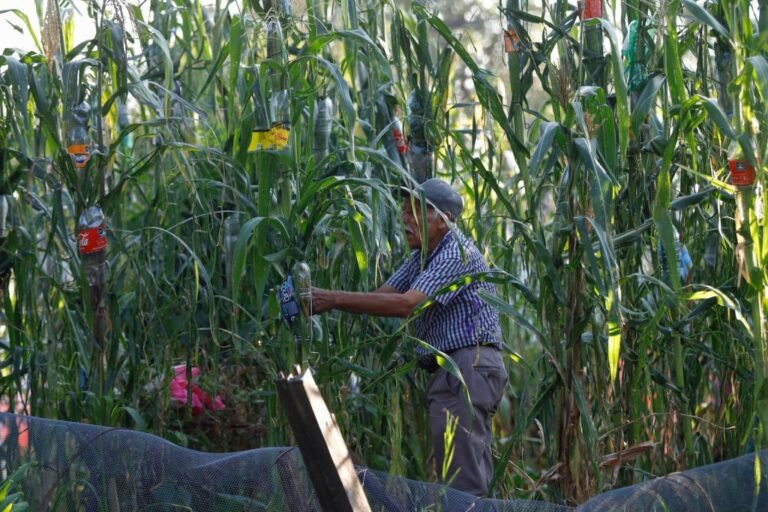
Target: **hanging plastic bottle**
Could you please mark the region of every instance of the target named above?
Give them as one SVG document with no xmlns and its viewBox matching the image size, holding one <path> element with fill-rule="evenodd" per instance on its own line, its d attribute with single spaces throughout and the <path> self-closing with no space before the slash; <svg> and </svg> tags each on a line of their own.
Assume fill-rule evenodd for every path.
<svg viewBox="0 0 768 512">
<path fill-rule="evenodd" d="M 6 238 L 9 234 L 11 230 L 12 226 L 10 216 L 10 208 L 12 196 L 6 195 L 0 195 L 0 239 Z"/>
<path fill-rule="evenodd" d="M 408 146 L 408 160 L 412 176 L 417 182 L 422 183 L 433 176 L 433 152 L 429 147 L 421 145 L 412 140 Z"/>
<path fill-rule="evenodd" d="M 292 15 L 292 7 L 291 0 L 276 0 L 275 5 L 276 3 L 276 8 L 280 19 L 284 20 L 290 18 Z"/>
<path fill-rule="evenodd" d="M 405 140 L 403 133 L 403 126 L 401 120 L 395 116 L 392 124 L 391 133 L 396 149 L 399 154 L 403 155 L 408 151 L 408 146 Z"/>
<path fill-rule="evenodd" d="M 240 222 L 240 217 L 239 212 L 234 211 L 229 214 L 224 221 L 224 238 L 225 260 L 225 270 L 228 284 L 232 282 L 232 268 L 234 256 L 234 251 L 241 227 Z"/>
<path fill-rule="evenodd" d="M 311 279 L 311 272 L 309 266 L 304 262 L 296 262 L 292 269 L 292 274 L 294 278 L 294 284 L 298 295 L 299 301 L 303 314 L 308 319 L 311 314 L 311 290 L 312 286 Z"/>
<path fill-rule="evenodd" d="M 259 65 L 254 66 L 254 82 L 251 88 L 251 93 L 253 101 L 254 117 L 254 125 L 252 131 L 251 139 L 248 148 L 248 152 L 253 152 L 265 149 L 265 145 L 271 145 L 270 140 L 270 132 L 271 128 L 270 115 L 270 110 L 264 86 L 262 83 L 261 69 Z"/>
<path fill-rule="evenodd" d="M 273 91 L 271 99 L 271 108 L 272 120 L 271 134 L 271 149 L 282 151 L 288 149 L 289 145 L 290 129 L 290 95 L 287 89 Z"/>
<path fill-rule="evenodd" d="M 106 282 L 106 249 L 107 245 L 106 230 L 106 219 L 100 207 L 93 206 L 84 210 L 79 217 L 78 226 L 78 245 L 81 258 L 81 264 L 87 281 L 90 287 L 102 285 Z"/>
<path fill-rule="evenodd" d="M 426 138 L 425 125 L 425 110 L 424 103 L 417 90 L 412 90 L 407 99 L 408 117 L 408 122 L 410 130 L 410 137 L 419 145 L 425 145 Z"/>
<path fill-rule="evenodd" d="M 407 103 L 408 111 L 408 121 L 410 129 L 410 134 L 407 153 L 410 170 L 413 177 L 417 182 L 421 183 L 432 177 L 433 169 L 433 164 L 432 159 L 433 155 L 431 146 L 427 139 L 425 122 L 427 115 L 425 107 L 425 102 L 418 91 L 414 90 L 409 95 Z"/>
<path fill-rule="evenodd" d="M 728 150 L 728 162 L 732 184 L 741 187 L 753 186 L 756 175 L 754 168 L 745 157 L 742 147 L 739 141 L 735 139 L 730 144 Z"/>
<path fill-rule="evenodd" d="M 118 100 L 118 126 L 120 130 L 124 130 L 130 123 L 130 117 L 127 106 L 126 104 Z M 133 147 L 133 133 L 131 132 L 126 135 L 122 140 L 122 145 L 123 149 L 127 151 L 131 151 Z"/>
<path fill-rule="evenodd" d="M 83 101 L 72 108 L 70 116 L 69 127 L 67 133 L 67 150 L 76 169 L 81 169 L 85 167 L 90 157 L 90 152 L 88 132 L 88 119 L 90 111 L 90 107 L 87 102 Z"/>
<path fill-rule="evenodd" d="M 264 31 L 266 35 L 267 59 L 271 90 L 270 110 L 271 126 L 271 136 L 264 148 L 281 151 L 288 148 L 290 132 L 290 93 L 288 88 L 286 67 L 287 63 L 287 52 L 284 41 L 282 29 L 279 19 L 273 15 L 269 15 L 264 22 Z"/>
<path fill-rule="evenodd" d="M 313 150 L 316 160 L 320 161 L 328 155 L 328 151 L 333 115 L 333 100 L 329 97 L 318 97 L 315 102 L 315 109 Z"/>
</svg>

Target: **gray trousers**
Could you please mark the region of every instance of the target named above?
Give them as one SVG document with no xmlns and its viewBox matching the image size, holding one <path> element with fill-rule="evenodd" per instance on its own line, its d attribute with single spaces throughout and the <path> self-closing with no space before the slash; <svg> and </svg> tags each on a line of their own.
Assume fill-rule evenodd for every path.
<svg viewBox="0 0 768 512">
<path fill-rule="evenodd" d="M 450 486 L 476 496 L 486 496 L 493 471 L 493 463 L 491 449 L 491 419 L 498 406 L 508 379 L 499 351 L 492 347 L 481 346 L 462 349 L 449 354 L 460 370 L 468 389 L 474 412 L 474 418 L 470 415 L 460 381 L 441 368 L 436 371 L 428 385 L 427 396 L 429 407 L 431 435 L 438 478 L 443 479 L 443 463 L 445 459 L 447 412 L 459 419 L 452 444 L 453 456 L 444 479 Z"/>
</svg>

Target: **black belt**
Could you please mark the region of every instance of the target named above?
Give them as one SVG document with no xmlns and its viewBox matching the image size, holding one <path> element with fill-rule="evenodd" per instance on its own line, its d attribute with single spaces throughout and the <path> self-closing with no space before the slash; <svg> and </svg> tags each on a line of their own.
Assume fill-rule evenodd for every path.
<svg viewBox="0 0 768 512">
<path fill-rule="evenodd" d="M 429 373 L 435 373 L 440 367 L 437 361 L 437 356 L 433 353 L 428 353 L 421 356 L 417 359 L 417 366 Z M 444 351 L 445 354 L 449 356 L 457 351 L 469 348 L 490 347 L 499 350 L 499 345 L 495 343 L 482 343 L 480 344 L 475 344 L 457 348 L 449 351 Z"/>
</svg>

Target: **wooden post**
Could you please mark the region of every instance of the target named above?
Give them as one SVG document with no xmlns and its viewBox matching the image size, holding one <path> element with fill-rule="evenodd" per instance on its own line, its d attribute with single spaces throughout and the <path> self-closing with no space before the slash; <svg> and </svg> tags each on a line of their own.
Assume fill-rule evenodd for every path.
<svg viewBox="0 0 768 512">
<path fill-rule="evenodd" d="M 370 512 L 371 509 L 357 475 L 347 447 L 335 421 L 322 397 L 309 369 L 302 374 L 301 368 L 297 365 L 292 374 L 286 377 L 281 373 L 276 383 L 279 398 L 284 408 L 306 466 L 320 504 L 324 512 Z"/>
</svg>

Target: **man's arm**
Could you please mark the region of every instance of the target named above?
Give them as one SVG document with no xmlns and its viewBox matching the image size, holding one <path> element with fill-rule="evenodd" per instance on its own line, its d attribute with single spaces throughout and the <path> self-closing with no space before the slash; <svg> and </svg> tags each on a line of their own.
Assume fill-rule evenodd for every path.
<svg viewBox="0 0 768 512">
<path fill-rule="evenodd" d="M 389 286 L 385 285 L 373 293 L 336 291 L 316 288 L 312 288 L 312 313 L 322 313 L 334 309 L 352 313 L 405 318 L 420 304 L 429 297 L 418 290 L 411 289 L 404 293 L 388 291 Z"/>
</svg>

